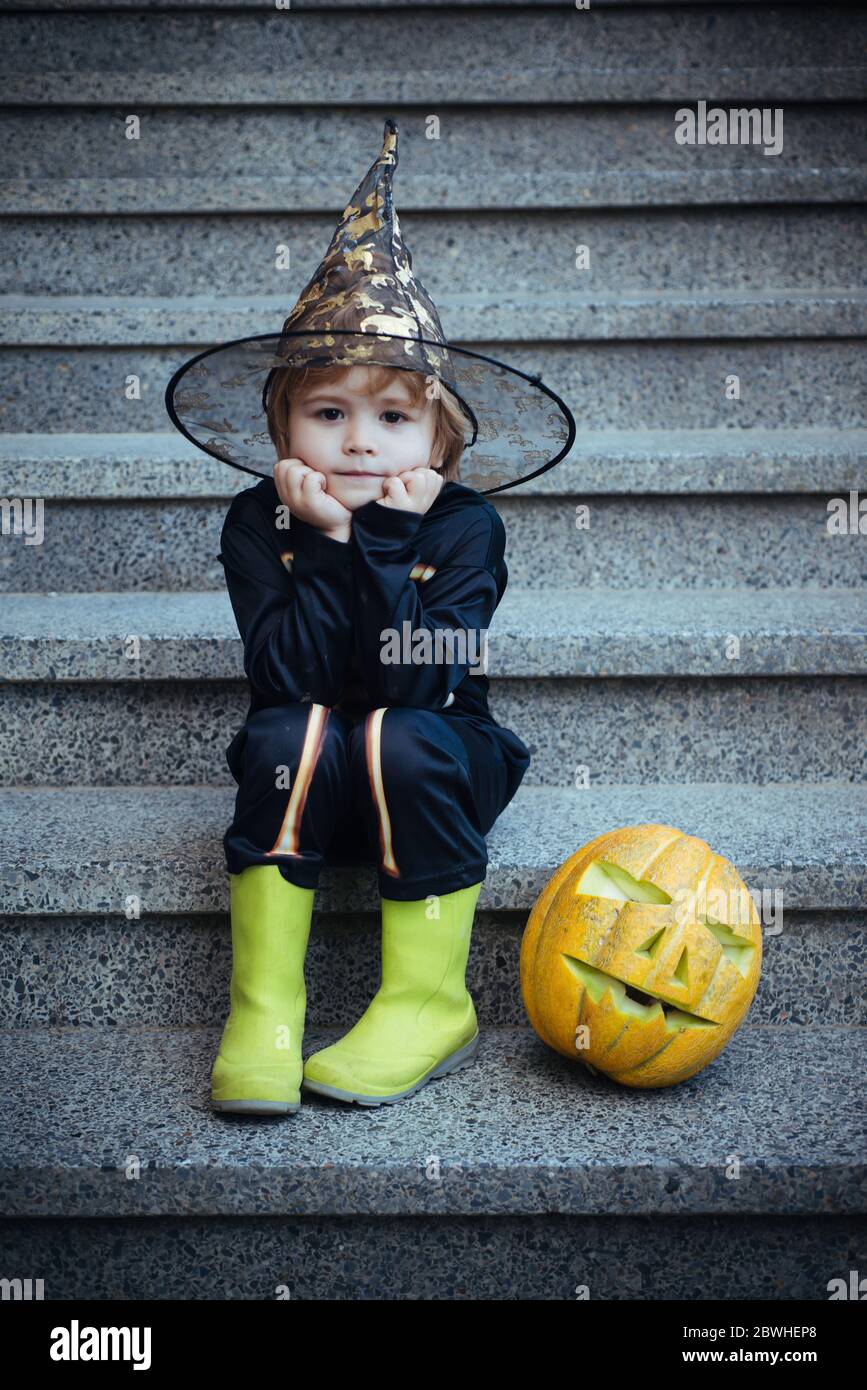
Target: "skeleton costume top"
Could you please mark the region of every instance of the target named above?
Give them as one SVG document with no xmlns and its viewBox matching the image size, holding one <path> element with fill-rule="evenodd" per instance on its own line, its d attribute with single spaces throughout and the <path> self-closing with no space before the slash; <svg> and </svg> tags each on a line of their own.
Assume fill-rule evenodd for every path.
<svg viewBox="0 0 867 1390">
<path fill-rule="evenodd" d="M 247 720 L 226 751 L 238 788 L 234 821 L 224 839 L 229 873 L 277 861 L 282 875 L 300 886 L 314 886 L 327 854 L 376 856 L 382 895 L 409 901 L 479 883 L 487 865 L 486 833 L 518 788 L 531 759 L 524 741 L 494 720 L 488 707 L 487 629 L 507 585 L 504 523 L 484 494 L 511 488 L 555 465 L 567 453 L 576 432 L 572 414 L 539 377 L 447 343 L 434 304 L 414 273 L 393 203 L 392 178 L 397 162 L 397 125 L 388 119 L 381 152 L 348 203 L 325 256 L 278 333 L 242 339 L 199 354 L 173 374 L 165 401 L 174 424 L 201 450 L 261 479 L 233 500 L 222 529 L 220 557 L 243 645 L 251 696 Z M 272 477 L 278 452 L 268 429 L 266 407 L 277 376 L 286 366 L 335 366 L 382 365 L 421 373 L 454 396 L 466 422 L 459 481 L 448 480 L 425 514 L 384 506 L 375 498 L 353 510 L 350 540 L 339 541 L 286 511 Z M 274 775 L 277 768 L 289 768 L 291 791 Z"/>
<path fill-rule="evenodd" d="M 273 480 L 265 480 L 235 497 L 223 528 L 221 556 L 230 597 L 245 649 L 245 670 L 251 685 L 250 713 L 289 700 L 310 701 L 344 710 L 353 719 L 375 707 L 397 705 L 452 711 L 487 723 L 499 739 L 505 758 L 523 772 L 529 755 L 522 741 L 494 721 L 488 706 L 486 632 L 508 582 L 503 521 L 494 508 L 472 489 L 447 481 L 426 514 L 387 508 L 372 500 L 353 511 L 352 543 L 340 542 L 293 516 L 288 531 L 277 529 L 280 503 Z"/>
</svg>

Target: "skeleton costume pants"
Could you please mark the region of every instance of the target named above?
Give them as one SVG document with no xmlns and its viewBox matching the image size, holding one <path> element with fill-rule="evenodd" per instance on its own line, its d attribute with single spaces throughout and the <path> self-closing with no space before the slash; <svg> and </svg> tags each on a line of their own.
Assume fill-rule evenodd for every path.
<svg viewBox="0 0 867 1390">
<path fill-rule="evenodd" d="M 485 835 L 515 791 L 524 770 L 505 758 L 497 741 L 480 723 L 422 708 L 384 706 L 357 717 L 318 703 L 295 702 L 263 709 L 251 716 L 228 748 L 227 760 L 238 785 L 234 820 L 224 839 L 228 871 L 236 874 L 252 864 L 277 864 L 283 876 L 299 887 L 316 888 L 323 865 L 374 864 L 377 870 L 381 897 L 413 902 L 432 894 L 445 894 L 484 880 L 488 862 Z"/>
</svg>

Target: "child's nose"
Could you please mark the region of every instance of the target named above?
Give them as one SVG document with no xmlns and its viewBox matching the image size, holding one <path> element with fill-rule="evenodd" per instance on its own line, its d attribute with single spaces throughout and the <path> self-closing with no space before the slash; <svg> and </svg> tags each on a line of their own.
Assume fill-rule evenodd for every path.
<svg viewBox="0 0 867 1390">
<path fill-rule="evenodd" d="M 368 454 L 376 452 L 373 424 L 362 416 L 356 416 L 348 420 L 344 437 L 344 448 L 351 453 Z"/>
<path fill-rule="evenodd" d="M 358 455 L 368 455 L 375 454 L 376 448 L 370 432 L 363 427 L 351 427 L 344 442 L 344 447 L 349 454 Z"/>
</svg>

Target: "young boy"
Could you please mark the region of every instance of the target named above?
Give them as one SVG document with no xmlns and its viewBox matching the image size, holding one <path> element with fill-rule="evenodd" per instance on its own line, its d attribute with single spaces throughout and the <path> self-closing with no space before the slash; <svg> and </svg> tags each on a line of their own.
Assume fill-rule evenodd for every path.
<svg viewBox="0 0 867 1390">
<path fill-rule="evenodd" d="M 284 371 L 269 421 L 280 456 L 273 476 L 234 498 L 223 529 L 221 558 L 244 649 L 252 696 L 248 720 L 227 753 L 239 787 L 234 821 L 225 838 L 232 902 L 233 960 L 232 1010 L 212 1077 L 212 1098 L 218 1109 L 297 1110 L 306 993 L 302 974 L 315 891 L 323 861 L 377 863 L 382 906 L 382 985 L 364 1015 L 341 1041 L 306 1059 L 303 1088 L 366 1105 L 398 1100 L 432 1078 L 470 1063 L 478 1046 L 478 1025 L 465 977 L 473 914 L 488 863 L 484 836 L 517 789 L 531 757 L 521 740 L 491 719 L 478 652 L 507 582 L 502 520 L 484 497 L 443 474 L 455 472 L 462 437 L 455 405 L 428 397 L 423 376 L 384 367 Z M 399 650 L 401 640 L 415 645 L 415 661 Z"/>
<path fill-rule="evenodd" d="M 381 151 L 347 204 L 327 252 L 278 334 L 239 339 L 197 355 L 173 374 L 165 401 L 174 424 L 202 450 L 262 479 L 234 499 L 223 527 L 220 557 L 243 644 L 251 697 L 247 720 L 226 751 L 238 788 L 234 818 L 224 840 L 230 885 L 233 963 L 230 1012 L 212 1074 L 212 1103 L 225 1111 L 280 1113 L 299 1109 L 301 1088 L 368 1106 L 398 1100 L 433 1078 L 471 1062 L 478 1045 L 478 1025 L 464 979 L 474 911 L 487 867 L 485 835 L 518 788 L 531 757 L 522 740 L 491 717 L 484 657 L 487 628 L 507 584 L 504 526 L 494 506 L 457 476 L 463 453 L 479 440 L 466 476 L 502 489 L 546 470 L 567 454 L 576 430 L 570 410 L 538 377 L 446 342 L 434 303 L 414 272 L 393 203 L 392 179 L 397 163 L 397 125 L 388 118 Z M 315 890 L 325 858 L 330 863 L 371 863 L 377 870 L 382 910 L 382 985 L 360 1020 L 340 1041 L 301 1061 L 306 997 L 303 971 Z"/>
</svg>

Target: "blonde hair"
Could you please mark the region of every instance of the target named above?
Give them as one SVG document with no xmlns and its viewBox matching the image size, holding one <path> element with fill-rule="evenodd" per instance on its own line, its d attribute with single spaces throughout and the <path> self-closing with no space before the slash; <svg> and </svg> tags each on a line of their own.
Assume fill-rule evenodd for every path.
<svg viewBox="0 0 867 1390">
<path fill-rule="evenodd" d="M 279 458 L 291 456 L 289 422 L 291 401 L 311 383 L 337 384 L 352 368 L 347 366 L 313 367 L 306 366 L 279 368 L 268 396 L 267 413 L 268 428 Z M 443 477 L 444 481 L 457 481 L 459 477 L 459 461 L 465 445 L 464 436 L 468 421 L 452 393 L 442 386 L 431 402 L 434 408 L 434 427 L 430 458 L 443 461 L 434 467 Z M 368 378 L 364 393 L 370 396 L 382 390 L 396 377 L 405 382 L 413 407 L 417 407 L 428 398 L 427 383 L 438 378 L 407 369 L 371 364 L 368 368 Z"/>
</svg>

